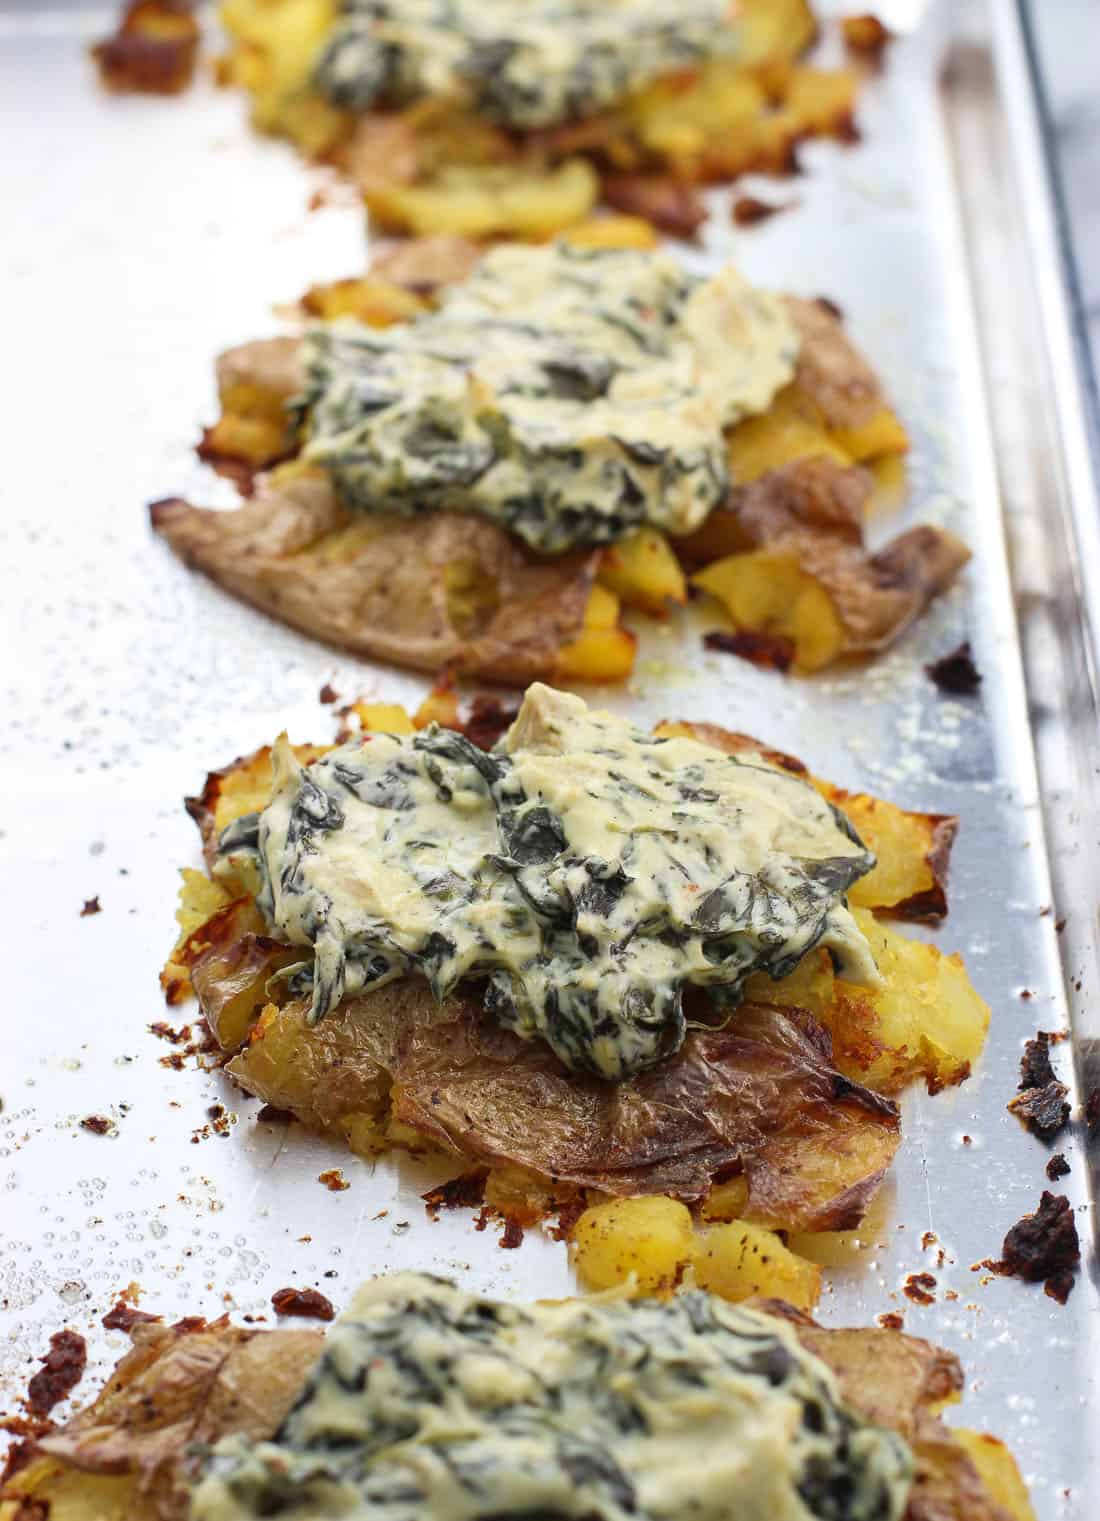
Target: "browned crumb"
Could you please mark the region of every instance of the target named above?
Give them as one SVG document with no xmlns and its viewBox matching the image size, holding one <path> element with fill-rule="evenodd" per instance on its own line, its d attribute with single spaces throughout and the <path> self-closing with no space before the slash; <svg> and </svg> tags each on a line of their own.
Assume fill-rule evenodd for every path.
<svg viewBox="0 0 1100 1521">
<path fill-rule="evenodd" d="M 982 679 L 974 662 L 969 641 L 965 641 L 953 651 L 926 665 L 925 670 L 929 677 L 942 692 L 955 696 L 972 696 L 978 692 Z"/>
<path fill-rule="evenodd" d="M 732 204 L 732 219 L 735 225 L 742 227 L 753 226 L 770 219 L 779 213 L 792 209 L 796 203 L 792 202 L 777 204 L 767 202 L 753 196 L 745 195 L 737 198 Z"/>
<path fill-rule="evenodd" d="M 1031 1282 L 1047 1280 L 1053 1297 L 1064 1303 L 1072 1286 L 1072 1275 L 1080 1260 L 1080 1245 L 1073 1210 L 1067 1198 L 1044 1190 L 1039 1207 L 1033 1214 L 1023 1216 L 1005 1235 L 1001 1261 L 981 1264 L 1002 1275 L 1015 1276 Z"/>
<path fill-rule="evenodd" d="M 162 1321 L 161 1316 L 141 1311 L 127 1302 L 121 1295 L 114 1305 L 102 1318 L 100 1323 L 104 1329 L 129 1332 L 138 1324 L 154 1323 Z"/>
<path fill-rule="evenodd" d="M 110 1119 L 104 1116 L 92 1114 L 81 1119 L 80 1127 L 96 1135 L 101 1136 L 109 1134 L 113 1127 Z"/>
<path fill-rule="evenodd" d="M 322 1171 L 318 1176 L 318 1180 L 330 1191 L 335 1192 L 344 1191 L 350 1188 L 350 1184 L 344 1177 L 340 1168 L 332 1168 Z"/>
<path fill-rule="evenodd" d="M 88 917 L 93 916 L 103 911 L 101 905 L 98 895 L 84 901 L 83 906 L 80 911 L 79 917 Z"/>
<path fill-rule="evenodd" d="M 64 1329 L 50 1336 L 50 1350 L 42 1360 L 43 1366 L 28 1382 L 27 1407 L 33 1416 L 46 1416 L 60 1400 L 66 1399 L 82 1378 L 86 1366 L 87 1356 L 85 1340 L 78 1332 Z"/>
<path fill-rule="evenodd" d="M 517 1249 L 522 1243 L 524 1238 L 524 1230 L 518 1221 L 511 1217 L 505 1219 L 505 1228 L 499 1240 L 499 1247 L 506 1249 Z"/>
<path fill-rule="evenodd" d="M 193 80 L 200 36 L 193 0 L 130 0 L 115 33 L 91 48 L 104 87 L 114 92 L 135 92 L 159 94 L 177 94 L 186 89 Z"/>
<path fill-rule="evenodd" d="M 909 1275 L 903 1288 L 904 1293 L 912 1302 L 925 1306 L 930 1305 L 935 1302 L 937 1281 L 934 1276 L 926 1272 Z"/>
<path fill-rule="evenodd" d="M 274 1292 L 271 1297 L 272 1306 L 279 1315 L 307 1318 L 315 1318 L 329 1323 L 335 1318 L 335 1311 L 331 1302 L 316 1289 L 285 1287 Z"/>
<path fill-rule="evenodd" d="M 460 1175 L 422 1194 L 430 1219 L 437 1220 L 441 1209 L 474 1208 L 483 1205 L 486 1179 L 485 1172 L 473 1172 Z"/>
<path fill-rule="evenodd" d="M 795 651 L 794 642 L 786 636 L 769 634 L 751 630 L 729 631 L 712 631 L 705 634 L 703 640 L 705 648 L 735 655 L 761 667 L 787 672 L 793 663 Z"/>
<path fill-rule="evenodd" d="M 53 1422 L 47 1418 L 19 1414 L 0 1416 L 0 1431 L 16 1439 L 8 1446 L 0 1472 L 0 1494 L 11 1479 L 29 1464 L 37 1454 L 37 1443 L 46 1435 L 55 1429 Z M 45 1511 L 38 1517 L 32 1512 L 26 1516 L 20 1511 L 18 1521 L 45 1521 Z"/>
<path fill-rule="evenodd" d="M 1063 1153 L 1058 1152 L 1051 1156 L 1046 1165 L 1045 1171 L 1049 1180 L 1053 1182 L 1069 1174 L 1071 1169 Z"/>
<path fill-rule="evenodd" d="M 968 1146 L 972 1146 L 972 1137 L 965 1133 L 962 1137 L 962 1141 L 963 1145 Z"/>
<path fill-rule="evenodd" d="M 879 1314 L 876 1318 L 877 1323 L 881 1328 L 889 1330 L 900 1331 L 904 1329 L 904 1317 L 903 1312 L 891 1311 Z"/>
<path fill-rule="evenodd" d="M 319 702 L 324 705 L 330 705 L 336 703 L 339 699 L 339 695 L 330 683 L 326 682 L 321 688 L 319 694 Z"/>
<path fill-rule="evenodd" d="M 934 1232 L 928 1230 L 923 1233 L 921 1239 L 922 1249 L 927 1250 L 932 1246 L 938 1244 L 938 1238 Z"/>
<path fill-rule="evenodd" d="M 841 27 L 844 44 L 849 52 L 877 67 L 881 66 L 887 46 L 893 39 L 893 33 L 873 14 L 862 14 L 841 19 Z"/>
</svg>

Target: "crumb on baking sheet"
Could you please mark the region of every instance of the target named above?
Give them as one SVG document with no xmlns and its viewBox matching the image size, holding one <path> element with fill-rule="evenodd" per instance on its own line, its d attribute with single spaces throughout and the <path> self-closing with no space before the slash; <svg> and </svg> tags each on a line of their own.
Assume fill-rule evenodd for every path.
<svg viewBox="0 0 1100 1521">
<path fill-rule="evenodd" d="M 322 1171 L 318 1176 L 318 1181 L 324 1185 L 329 1191 L 336 1192 L 344 1191 L 350 1188 L 350 1182 L 346 1180 L 340 1168 L 334 1167 Z"/>
<path fill-rule="evenodd" d="M 841 32 L 844 44 L 849 53 L 878 67 L 882 64 L 886 49 L 895 36 L 877 16 L 865 13 L 841 18 Z"/>
<path fill-rule="evenodd" d="M 483 1170 L 461 1174 L 429 1190 L 422 1195 L 430 1219 L 438 1220 L 441 1209 L 474 1208 L 483 1205 L 487 1175 Z"/>
<path fill-rule="evenodd" d="M 1070 1112 L 1067 1087 L 1057 1079 L 1050 1060 L 1050 1046 L 1056 1037 L 1042 1030 L 1026 1042 L 1020 1064 L 1017 1096 L 1008 1103 L 1007 1108 L 1034 1133 L 1046 1139 L 1052 1138 L 1068 1123 Z"/>
<path fill-rule="evenodd" d="M 84 901 L 79 914 L 81 918 L 93 916 L 102 912 L 102 908 L 98 894 Z"/>
<path fill-rule="evenodd" d="M 904 1329 L 904 1313 L 899 1311 L 882 1312 L 876 1317 L 876 1321 L 880 1328 L 887 1330 L 900 1331 Z"/>
<path fill-rule="evenodd" d="M 120 1296 L 112 1307 L 101 1319 L 100 1323 L 103 1329 L 130 1332 L 136 1325 L 160 1322 L 163 1317 L 139 1310 Z"/>
<path fill-rule="evenodd" d="M 83 1376 L 87 1361 L 87 1352 L 84 1337 L 78 1333 L 66 1328 L 50 1336 L 50 1351 L 41 1359 L 43 1366 L 30 1378 L 26 1400 L 27 1409 L 33 1416 L 45 1416 L 60 1402 L 69 1396 Z"/>
<path fill-rule="evenodd" d="M 953 651 L 926 665 L 924 670 L 941 692 L 954 696 L 971 696 L 976 694 L 981 686 L 982 678 L 974 662 L 969 641 L 964 641 Z"/>
<path fill-rule="evenodd" d="M 708 650 L 735 655 L 757 666 L 786 673 L 794 662 L 795 648 L 793 640 L 784 635 L 774 635 L 746 629 L 734 631 L 717 630 L 704 633 L 703 646 Z"/>
<path fill-rule="evenodd" d="M 285 1287 L 274 1292 L 271 1297 L 272 1306 L 280 1316 L 310 1318 L 331 1322 L 335 1317 L 335 1310 L 330 1300 L 314 1288 L 303 1288 Z"/>
<path fill-rule="evenodd" d="M 797 202 L 772 203 L 750 195 L 742 195 L 734 200 L 731 213 L 734 224 L 740 227 L 750 227 L 769 220 L 778 214 L 795 208 Z"/>
<path fill-rule="evenodd" d="M 111 1134 L 115 1127 L 108 1117 L 97 1114 L 92 1114 L 83 1117 L 79 1122 L 81 1128 L 98 1136 L 103 1136 Z"/>
<path fill-rule="evenodd" d="M 925 1306 L 933 1304 L 936 1298 L 935 1290 L 937 1286 L 937 1280 L 932 1274 L 925 1272 L 909 1274 L 903 1287 L 903 1292 L 913 1303 Z"/>
<path fill-rule="evenodd" d="M 104 87 L 111 92 L 174 95 L 186 90 L 193 81 L 200 39 L 194 0 L 130 0 L 114 33 L 93 46 L 90 50 Z"/>
<path fill-rule="evenodd" d="M 1080 1244 L 1073 1210 L 1067 1198 L 1044 1190 L 1038 1209 L 1034 1213 L 1023 1216 L 1004 1237 L 1001 1261 L 985 1261 L 981 1265 L 998 1274 L 1019 1277 L 1029 1282 L 1046 1281 L 1047 1292 L 1061 1303 L 1065 1303 L 1073 1284 L 1073 1275 L 1080 1261 Z"/>
<path fill-rule="evenodd" d="M 1047 1162 L 1045 1170 L 1049 1180 L 1053 1182 L 1069 1174 L 1071 1170 L 1070 1166 L 1063 1153 L 1059 1152 L 1053 1154 Z"/>
</svg>

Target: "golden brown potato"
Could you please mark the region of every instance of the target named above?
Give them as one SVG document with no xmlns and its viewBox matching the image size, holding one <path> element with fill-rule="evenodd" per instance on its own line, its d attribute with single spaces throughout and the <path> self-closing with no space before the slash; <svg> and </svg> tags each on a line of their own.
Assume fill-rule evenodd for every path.
<svg viewBox="0 0 1100 1521">
<path fill-rule="evenodd" d="M 684 1204 L 666 1196 L 657 1195 L 609 1200 L 589 1207 L 578 1219 L 571 1235 L 573 1264 L 583 1287 L 597 1292 L 620 1286 L 633 1277 L 633 1291 L 642 1296 L 669 1292 L 677 1285 L 687 1264 L 693 1260 L 696 1252 L 696 1238 L 691 1214 Z"/>
<path fill-rule="evenodd" d="M 311 88 L 312 65 L 334 21 L 335 0 L 222 0 L 221 13 L 232 47 L 221 68 L 222 79 L 249 92 L 256 127 L 288 135 L 309 157 L 323 155 L 340 164 L 362 190 L 372 210 L 385 225 L 435 231 L 462 228 L 541 235 L 571 225 L 576 202 L 552 187 L 561 159 L 581 155 L 611 175 L 604 200 L 678 236 L 692 236 L 706 212 L 692 187 L 700 181 L 727 181 L 748 170 L 790 172 L 799 140 L 816 134 L 850 138 L 858 79 L 855 71 L 813 69 L 794 62 L 814 38 L 816 23 L 806 0 L 753 0 L 740 6 L 742 53 L 653 83 L 602 115 L 531 132 L 510 134 L 449 100 L 425 98 L 397 110 L 372 111 L 357 117 L 330 105 Z M 510 213 L 478 196 L 456 195 L 447 173 L 520 163 L 529 186 Z"/>
</svg>

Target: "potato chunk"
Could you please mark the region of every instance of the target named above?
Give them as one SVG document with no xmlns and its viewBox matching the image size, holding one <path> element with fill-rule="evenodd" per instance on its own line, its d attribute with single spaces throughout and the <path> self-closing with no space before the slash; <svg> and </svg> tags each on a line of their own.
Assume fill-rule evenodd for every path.
<svg viewBox="0 0 1100 1521">
<path fill-rule="evenodd" d="M 820 1295 L 821 1269 L 791 1252 L 774 1232 L 738 1219 L 696 1232 L 689 1209 L 672 1198 L 659 1195 L 611 1200 L 590 1206 L 579 1218 L 572 1234 L 572 1259 L 582 1286 L 595 1291 L 627 1286 L 638 1295 L 670 1292 L 690 1265 L 698 1285 L 736 1302 L 761 1295 L 785 1300 L 803 1311 L 812 1308 Z"/>
<path fill-rule="evenodd" d="M 639 1295 L 671 1291 L 695 1252 L 695 1236 L 690 1211 L 681 1203 L 666 1196 L 656 1195 L 612 1200 L 592 1206 L 580 1216 L 573 1233 L 573 1262 L 582 1285 L 594 1291 L 617 1287 L 634 1275 Z"/>
<path fill-rule="evenodd" d="M 628 605 L 657 616 L 666 616 L 669 604 L 683 605 L 687 599 L 686 581 L 680 565 L 663 532 L 646 524 L 604 551 L 600 564 L 599 581 L 618 595 Z"/>
<path fill-rule="evenodd" d="M 714 1226 L 700 1234 L 694 1259 L 695 1278 L 699 1285 L 735 1302 L 756 1296 L 779 1298 L 804 1311 L 812 1310 L 820 1297 L 822 1273 L 819 1266 L 799 1257 L 773 1232 L 740 1220 Z"/>
</svg>

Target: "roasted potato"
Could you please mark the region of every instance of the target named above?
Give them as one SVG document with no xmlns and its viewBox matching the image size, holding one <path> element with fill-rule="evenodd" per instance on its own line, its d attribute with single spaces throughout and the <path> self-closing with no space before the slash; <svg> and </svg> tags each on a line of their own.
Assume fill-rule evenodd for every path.
<svg viewBox="0 0 1100 1521">
<path fill-rule="evenodd" d="M 194 1319 L 174 1327 L 140 1327 L 134 1345 L 90 1406 L 32 1448 L 28 1463 L 11 1476 L 0 1495 L 0 1521 L 103 1521 L 185 1521 L 188 1486 L 197 1450 L 234 1433 L 257 1441 L 273 1434 L 286 1414 L 324 1343 L 315 1331 L 256 1332 Z M 754 1300 L 756 1309 L 786 1321 L 803 1346 L 831 1369 L 844 1400 L 865 1418 L 897 1432 L 912 1448 L 916 1470 L 903 1521 L 1035 1521 L 1027 1494 L 1011 1456 L 995 1438 L 946 1428 L 937 1411 L 963 1388 L 962 1368 L 950 1353 L 896 1331 L 824 1329 L 788 1303 L 772 1298 Z"/>
</svg>

